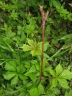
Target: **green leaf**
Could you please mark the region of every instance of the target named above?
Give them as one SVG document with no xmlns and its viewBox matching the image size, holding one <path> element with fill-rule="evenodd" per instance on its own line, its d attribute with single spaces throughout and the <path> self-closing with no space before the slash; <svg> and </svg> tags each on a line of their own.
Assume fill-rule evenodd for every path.
<svg viewBox="0 0 72 96">
<path fill-rule="evenodd" d="M 31 73 L 36 71 L 35 65 L 33 66 L 32 66 L 28 72 Z"/>
<path fill-rule="evenodd" d="M 27 83 L 26 82 L 26 87 L 27 89 L 31 89 L 33 85 L 33 83 L 31 82 Z"/>
<path fill-rule="evenodd" d="M 46 51 L 50 45 L 49 44 L 47 41 L 44 45 L 44 51 Z"/>
<path fill-rule="evenodd" d="M 61 51 L 61 47 L 56 53 L 51 56 L 51 58 L 53 58 L 59 56 Z"/>
<path fill-rule="evenodd" d="M 24 51 L 28 51 L 32 50 L 32 47 L 26 44 L 23 44 L 23 48 L 22 46 L 23 50 Z"/>
<path fill-rule="evenodd" d="M 51 92 L 51 93 L 48 92 L 46 96 L 57 96 L 55 94 Z"/>
<path fill-rule="evenodd" d="M 30 74 L 31 73 L 36 72 L 36 70 L 35 66 L 32 66 L 29 70 L 29 71 L 25 73 L 26 76 Z"/>
<path fill-rule="evenodd" d="M 20 92 L 19 96 L 25 96 L 25 92 Z"/>
<path fill-rule="evenodd" d="M 72 72 L 69 71 L 69 69 L 67 69 L 63 71 L 62 74 L 61 73 L 59 77 L 61 78 L 68 79 L 68 80 L 72 79 Z"/>
<path fill-rule="evenodd" d="M 63 70 L 62 66 L 59 64 L 57 65 L 55 71 L 56 69 L 56 75 L 59 75 Z"/>
<path fill-rule="evenodd" d="M 35 27 L 33 25 L 29 24 L 30 25 L 26 25 L 26 32 L 28 35 L 34 33 L 35 31 Z"/>
<path fill-rule="evenodd" d="M 42 42 L 39 42 L 36 47 L 39 48 L 42 46 Z"/>
<path fill-rule="evenodd" d="M 4 96 L 3 91 L 4 90 L 0 89 L 0 96 Z"/>
<path fill-rule="evenodd" d="M 16 72 L 19 73 L 23 73 L 25 69 L 23 65 L 22 64 L 16 67 Z"/>
<path fill-rule="evenodd" d="M 19 78 L 24 81 L 24 79 L 25 81 L 27 77 L 22 74 L 19 74 Z"/>
<path fill-rule="evenodd" d="M 28 44 L 33 47 L 35 48 L 36 45 L 34 41 L 33 40 L 29 40 L 28 38 Z"/>
<path fill-rule="evenodd" d="M 60 89 L 56 88 L 51 88 L 50 90 L 50 87 L 46 96 L 59 96 L 60 92 Z"/>
<path fill-rule="evenodd" d="M 67 80 L 63 79 L 58 79 L 60 85 L 64 88 L 69 88 Z"/>
<path fill-rule="evenodd" d="M 14 72 L 8 72 L 10 71 L 7 72 L 4 74 L 3 75 L 6 80 L 9 80 L 15 76 L 17 74 Z"/>
<path fill-rule="evenodd" d="M 5 50 L 8 50 L 9 52 L 9 50 L 6 46 L 0 45 L 1 48 Z"/>
<path fill-rule="evenodd" d="M 16 71 L 16 63 L 14 61 L 10 61 L 6 63 L 5 68 L 6 70 L 11 71 Z"/>
<path fill-rule="evenodd" d="M 38 87 L 39 95 L 44 94 L 45 94 L 44 88 L 41 83 L 38 85 Z"/>
<path fill-rule="evenodd" d="M 60 94 L 60 90 L 57 88 L 52 88 L 53 93 L 57 95 Z"/>
<path fill-rule="evenodd" d="M 55 71 L 50 67 L 49 66 L 48 71 L 54 78 L 56 76 Z"/>
<path fill-rule="evenodd" d="M 37 88 L 33 88 L 29 90 L 30 96 L 39 96 L 38 89 Z"/>
<path fill-rule="evenodd" d="M 30 51 L 31 50 L 32 57 L 33 56 L 40 55 L 41 53 L 41 48 L 42 42 L 40 42 L 36 45 L 34 41 L 33 40 L 29 40 L 28 38 L 28 44 L 30 45 L 24 44 L 23 45 L 22 49 L 23 47 L 23 51 Z"/>
<path fill-rule="evenodd" d="M 33 82 L 36 81 L 36 77 L 35 73 L 30 73 L 29 76 Z"/>
<path fill-rule="evenodd" d="M 39 64 L 35 64 L 36 70 L 40 70 L 40 65 Z"/>
<path fill-rule="evenodd" d="M 55 78 L 51 80 L 51 87 L 50 88 L 56 87 L 57 85 L 57 79 Z"/>
<path fill-rule="evenodd" d="M 33 49 L 35 50 L 31 51 L 32 56 L 40 55 L 41 53 L 41 49 Z"/>
<path fill-rule="evenodd" d="M 21 26 L 17 26 L 18 31 L 17 32 L 18 35 L 21 35 L 23 33 L 24 29 L 25 28 Z"/>
<path fill-rule="evenodd" d="M 71 39 L 72 38 L 72 34 L 68 34 L 64 36 L 60 39 Z"/>
<path fill-rule="evenodd" d="M 72 90 L 71 90 L 68 92 L 66 91 L 64 96 L 72 96 Z"/>
<path fill-rule="evenodd" d="M 18 76 L 16 75 L 11 81 L 11 85 L 14 85 L 18 83 Z"/>
<path fill-rule="evenodd" d="M 49 2 L 49 6 L 52 7 L 52 5 L 53 5 L 51 0 Z"/>
<path fill-rule="evenodd" d="M 14 20 L 18 20 L 18 17 L 16 12 L 14 11 L 16 10 L 12 10 L 11 15 L 8 17 L 11 18 Z"/>
<path fill-rule="evenodd" d="M 71 91 L 70 89 L 69 94 L 68 96 L 72 96 L 72 89 Z"/>
<path fill-rule="evenodd" d="M 41 48 L 42 42 L 40 42 L 35 46 L 34 50 L 31 51 L 32 56 L 41 55 Z"/>
<path fill-rule="evenodd" d="M 14 51 L 10 45 L 5 41 L 5 43 L 10 50 L 11 51 L 13 52 Z"/>
<path fill-rule="evenodd" d="M 64 96 L 71 96 L 69 95 L 69 92 L 66 91 Z M 72 95 L 71 95 L 72 96 Z"/>
</svg>

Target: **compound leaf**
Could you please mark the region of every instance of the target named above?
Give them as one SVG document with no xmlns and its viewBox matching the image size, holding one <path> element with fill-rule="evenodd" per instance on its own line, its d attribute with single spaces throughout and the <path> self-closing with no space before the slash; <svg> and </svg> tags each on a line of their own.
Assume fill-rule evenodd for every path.
<svg viewBox="0 0 72 96">
<path fill-rule="evenodd" d="M 18 76 L 16 75 L 11 81 L 11 85 L 14 85 L 18 83 Z"/>
<path fill-rule="evenodd" d="M 15 76 L 17 74 L 14 72 L 8 72 L 10 71 L 7 72 L 4 74 L 3 75 L 6 80 L 9 80 Z"/>
<path fill-rule="evenodd" d="M 60 85 L 64 88 L 69 88 L 67 80 L 63 79 L 58 79 Z"/>
<path fill-rule="evenodd" d="M 59 75 L 63 70 L 62 66 L 59 64 L 57 65 L 55 71 L 56 69 L 56 75 Z"/>
<path fill-rule="evenodd" d="M 72 72 L 69 71 L 69 69 L 65 69 L 60 76 L 60 78 L 68 79 L 68 80 L 72 79 Z"/>
</svg>

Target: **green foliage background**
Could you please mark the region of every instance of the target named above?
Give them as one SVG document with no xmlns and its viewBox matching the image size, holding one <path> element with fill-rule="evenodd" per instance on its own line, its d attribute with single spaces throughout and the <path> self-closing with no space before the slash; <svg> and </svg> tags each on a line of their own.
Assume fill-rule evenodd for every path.
<svg viewBox="0 0 72 96">
<path fill-rule="evenodd" d="M 61 96 L 72 96 L 72 1 L 70 0 L 0 0 L 0 96 Z M 44 57 L 43 75 L 41 83 L 39 84 L 41 55 L 42 34 L 41 25 L 41 16 L 39 8 L 40 5 L 44 6 L 45 13 L 48 9 L 50 15 L 48 19 L 47 20 L 45 27 L 45 31 L 44 50 Z"/>
</svg>

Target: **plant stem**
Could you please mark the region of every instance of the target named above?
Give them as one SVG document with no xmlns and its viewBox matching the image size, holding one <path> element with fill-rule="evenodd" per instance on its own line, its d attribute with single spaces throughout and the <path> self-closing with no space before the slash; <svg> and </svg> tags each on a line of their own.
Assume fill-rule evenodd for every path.
<svg viewBox="0 0 72 96">
<path fill-rule="evenodd" d="M 40 6 L 40 10 L 42 18 L 42 51 L 41 58 L 40 71 L 40 80 L 39 84 L 41 82 L 43 73 L 43 69 L 44 57 L 44 32 L 45 26 L 45 22 L 48 16 L 48 10 L 45 16 L 44 13 L 43 6 Z"/>
</svg>

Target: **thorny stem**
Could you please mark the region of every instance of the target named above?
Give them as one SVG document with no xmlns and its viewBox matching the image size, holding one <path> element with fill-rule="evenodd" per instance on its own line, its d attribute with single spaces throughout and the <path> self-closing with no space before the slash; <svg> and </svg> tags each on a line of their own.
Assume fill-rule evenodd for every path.
<svg viewBox="0 0 72 96">
<path fill-rule="evenodd" d="M 44 56 L 44 35 L 45 23 L 47 19 L 48 15 L 48 10 L 45 15 L 44 13 L 43 6 L 40 6 L 40 10 L 42 18 L 42 51 L 41 58 L 40 71 L 40 80 L 39 84 L 41 82 L 43 73 L 43 68 Z"/>
</svg>

